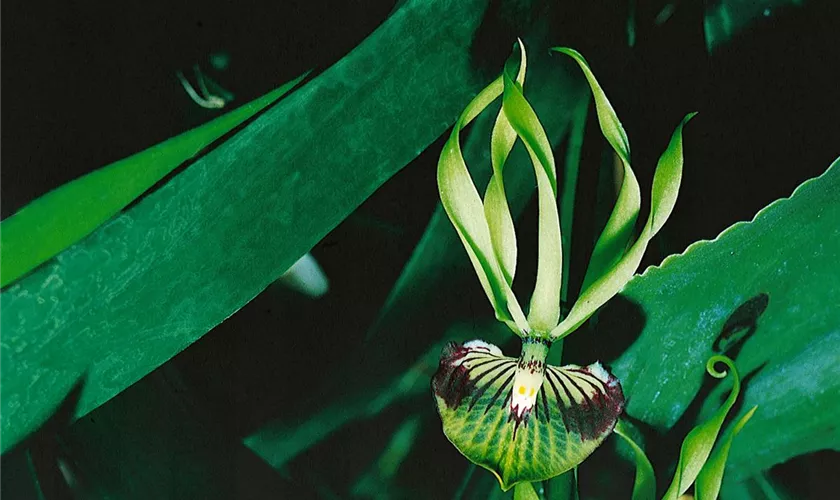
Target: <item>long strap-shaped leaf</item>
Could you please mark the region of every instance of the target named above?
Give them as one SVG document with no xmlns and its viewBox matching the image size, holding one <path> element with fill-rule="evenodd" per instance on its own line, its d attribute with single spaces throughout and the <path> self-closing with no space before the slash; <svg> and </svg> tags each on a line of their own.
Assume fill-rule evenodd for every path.
<svg viewBox="0 0 840 500">
<path fill-rule="evenodd" d="M 2 222 L 0 229 L 0 246 L 2 253 L 0 264 L 0 286 L 4 287 L 80 240 L 117 213 L 177 167 L 197 154 L 213 142 L 281 97 L 299 83 L 308 72 L 263 96 L 243 106 L 194 129 L 76 179 L 42 196 Z"/>
<path fill-rule="evenodd" d="M 596 243 L 582 285 L 582 291 L 600 277 L 622 257 L 632 236 L 641 205 L 641 195 L 639 185 L 630 163 L 630 149 L 629 140 L 609 100 L 582 55 L 570 48 L 555 48 L 554 50 L 570 56 L 578 63 L 590 85 L 595 101 L 597 114 L 602 132 L 622 162 L 623 170 L 622 184 L 613 210 L 604 229 Z"/>
<path fill-rule="evenodd" d="M 493 172 L 485 193 L 484 209 L 490 232 L 492 243 L 507 283 L 511 286 L 515 274 L 517 255 L 516 237 L 513 220 L 507 200 L 504 184 L 503 168 L 514 145 L 517 135 L 504 113 L 504 109 L 500 109 L 493 127 L 491 137 L 491 163 Z M 523 44 L 519 40 L 520 54 L 520 65 L 516 80 L 520 85 L 524 85 L 527 63 L 526 53 Z"/>
<path fill-rule="evenodd" d="M 557 186 L 556 169 L 552 152 L 546 133 L 533 109 L 524 96 L 521 88 L 505 73 L 504 85 L 503 110 L 518 136 L 522 138 L 534 166 L 537 182 L 539 217 L 538 267 L 535 289 L 531 299 L 528 322 L 533 330 L 545 334 L 558 324 L 560 311 L 560 291 L 562 283 L 562 248 L 559 217 L 557 206 Z"/>
<path fill-rule="evenodd" d="M 467 106 L 455 124 L 450 137 L 445 144 L 438 163 L 437 179 L 442 205 L 453 224 L 468 254 L 482 286 L 492 305 L 499 320 L 504 322 L 519 336 L 529 331 L 526 319 L 504 275 L 493 246 L 489 226 L 485 215 L 484 206 L 469 173 L 461 150 L 459 136 L 461 130 L 503 92 L 503 81 L 501 75 L 479 93 Z"/>
</svg>

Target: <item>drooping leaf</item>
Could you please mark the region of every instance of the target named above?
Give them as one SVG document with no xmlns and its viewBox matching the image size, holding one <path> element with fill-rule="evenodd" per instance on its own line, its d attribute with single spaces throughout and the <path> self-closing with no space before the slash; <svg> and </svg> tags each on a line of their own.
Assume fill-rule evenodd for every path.
<svg viewBox="0 0 840 500">
<path fill-rule="evenodd" d="M 521 360 L 503 356 L 498 347 L 478 340 L 462 344 L 451 343 L 443 350 L 439 368 L 431 383 L 446 436 L 468 459 L 494 473 L 505 491 L 522 481 L 531 482 L 549 479 L 575 467 L 594 451 L 612 430 L 623 407 L 624 401 L 619 382 L 597 363 L 586 367 L 571 365 L 559 367 L 526 363 L 525 348 Z M 519 372 L 517 366 L 533 374 L 538 370 L 545 369 L 544 379 L 528 388 L 515 382 Z M 515 402 L 520 396 L 533 398 L 533 406 L 526 413 L 518 413 Z"/>
<path fill-rule="evenodd" d="M 563 259 L 559 217 L 557 205 L 557 185 L 556 168 L 551 147 L 546 133 L 536 114 L 517 84 L 505 73 L 504 80 L 503 111 L 514 129 L 525 145 L 534 166 L 537 184 L 539 215 L 538 224 L 538 258 L 536 284 L 531 300 L 528 321 L 530 327 L 544 336 L 558 323 L 560 311 L 560 290 L 562 282 Z"/>
<path fill-rule="evenodd" d="M 128 210 L 2 293 L 2 390 L 0 407 L 4 450 L 16 443 L 45 419 L 85 369 L 91 375 L 81 397 L 78 415 L 86 414 L 189 345 L 261 292 L 385 181 L 440 135 L 481 84 L 470 60 L 469 47 L 488 1 L 484 0 L 407 2 L 351 53 L 219 147 Z"/>
<path fill-rule="evenodd" d="M 619 420 L 615 428 L 615 433 L 623 439 L 630 446 L 634 453 L 636 472 L 632 496 L 632 500 L 654 500 L 656 492 L 656 483 L 654 470 L 650 462 L 642 449 L 636 443 L 624 428 L 623 420 Z"/>
<path fill-rule="evenodd" d="M 569 313 L 552 333 L 552 338 L 560 338 L 574 331 L 599 308 L 623 288 L 637 270 L 649 242 L 656 235 L 670 215 L 675 204 L 681 180 L 683 163 L 682 138 L 682 128 L 695 114 L 688 114 L 677 127 L 665 151 L 660 158 L 654 175 L 651 198 L 651 209 L 646 223 L 641 233 L 636 241 L 615 265 L 583 291 Z"/>
<path fill-rule="evenodd" d="M 695 243 L 682 254 L 667 258 L 660 267 L 651 268 L 628 284 L 622 296 L 641 307 L 645 325 L 634 343 L 613 365 L 628 395 L 628 414 L 660 430 L 673 426 L 700 389 L 703 380 L 692 367 L 711 354 L 719 336 L 730 331 L 727 325 L 741 306 L 765 294 L 768 298 L 763 307 L 751 308 L 752 315 L 736 318 L 749 335 L 743 335 L 736 362 L 749 381 L 744 392 L 744 408 L 760 408 L 732 445 L 727 466 L 727 477 L 743 479 L 798 455 L 821 449 L 840 449 L 840 432 L 834 424 L 840 405 L 840 368 L 836 353 L 840 351 L 840 311 L 832 305 L 840 303 L 840 275 L 836 271 L 840 256 L 840 204 L 836 203 L 840 185 L 840 161 L 835 162 L 821 177 L 804 182 L 790 198 L 775 202 L 759 212 L 751 222 L 737 223 L 714 240 Z M 715 406 L 717 394 L 713 392 L 708 404 Z M 611 324 L 628 324 L 625 319 Z"/>
<path fill-rule="evenodd" d="M 728 455 L 730 449 L 734 438 L 746 424 L 755 412 L 758 407 L 754 407 L 737 421 L 729 435 L 723 442 L 719 443 L 715 451 L 701 471 L 696 480 L 695 489 L 695 497 L 699 500 L 716 500 L 720 491 L 721 486 Z"/>
<path fill-rule="evenodd" d="M 0 224 L 0 267 L 0 287 L 5 287 L 28 272 L 79 241 L 116 214 L 180 165 L 199 153 L 212 143 L 280 98 L 306 77 L 308 72 L 263 96 L 207 123 L 131 156 L 96 170 L 62 186 L 36 199 Z"/>
</svg>

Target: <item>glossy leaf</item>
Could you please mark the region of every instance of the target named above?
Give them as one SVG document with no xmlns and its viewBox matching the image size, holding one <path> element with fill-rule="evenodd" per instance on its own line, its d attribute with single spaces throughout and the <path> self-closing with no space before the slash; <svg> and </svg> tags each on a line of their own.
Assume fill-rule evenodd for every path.
<svg viewBox="0 0 840 500">
<path fill-rule="evenodd" d="M 683 163 L 682 138 L 682 128 L 694 115 L 689 113 L 677 127 L 665 151 L 660 158 L 654 175 L 651 198 L 651 209 L 646 223 L 638 239 L 615 265 L 583 291 L 567 316 L 551 334 L 552 338 L 562 338 L 575 330 L 599 308 L 623 288 L 636 272 L 649 242 L 656 235 L 672 212 L 675 203 L 681 180 Z"/>
<path fill-rule="evenodd" d="M 840 204 L 836 203 L 840 186 L 840 160 L 824 174 L 801 185 L 790 198 L 777 201 L 759 212 L 752 221 L 733 225 L 714 240 L 695 243 L 681 255 L 667 257 L 660 267 L 652 267 L 627 285 L 622 295 L 640 308 L 645 320 L 642 332 L 609 332 L 639 336 L 629 349 L 612 365 L 628 395 L 628 414 L 660 430 L 673 427 L 700 389 L 703 380 L 693 368 L 710 355 L 721 334 L 727 334 L 727 326 L 734 318 L 744 331 L 737 356 L 738 368 L 750 378 L 744 393 L 744 408 L 761 408 L 733 443 L 728 459 L 727 478 L 747 478 L 800 454 L 823 449 L 840 450 L 840 435 L 834 423 L 840 408 L 840 368 L 836 353 L 840 351 L 839 310 L 832 305 L 840 303 L 840 276 L 836 271 L 840 256 Z M 769 299 L 745 318 L 735 312 L 764 294 Z M 602 321 L 614 324 L 628 324 L 624 317 L 616 323 L 606 310 Z M 713 391 L 707 406 L 715 407 L 718 395 Z"/>
<path fill-rule="evenodd" d="M 478 340 L 462 344 L 451 343 L 443 350 L 439 368 L 432 381 L 432 386 L 446 436 L 468 459 L 494 473 L 505 491 L 521 481 L 531 482 L 549 479 L 575 467 L 594 451 L 612 430 L 624 405 L 624 399 L 619 382 L 597 363 L 586 367 L 571 365 L 561 367 L 547 366 L 528 356 L 528 345 L 526 341 L 521 359 L 505 357 L 496 346 Z M 516 402 L 529 398 L 532 406 L 523 411 Z M 534 379 L 534 384 L 520 383 L 522 373 Z"/>
<path fill-rule="evenodd" d="M 716 450 L 701 471 L 696 480 L 695 489 L 695 497 L 699 500 L 716 500 L 720 491 L 726 463 L 733 440 L 754 414 L 758 407 L 753 407 L 737 421 L 729 435 L 723 442 L 719 443 Z"/>
<path fill-rule="evenodd" d="M 260 293 L 383 183 L 442 133 L 482 84 L 471 63 L 469 48 L 487 4 L 486 0 L 446 1 L 408 1 L 352 52 L 227 141 L 116 218 L 3 292 L 0 319 L 3 390 L 0 394 L 4 451 L 44 421 L 83 371 L 89 374 L 76 415 L 86 414 L 188 346 Z"/>
<path fill-rule="evenodd" d="M 180 165 L 198 154 L 215 141 L 276 101 L 299 83 L 308 72 L 263 96 L 207 123 L 131 156 L 94 171 L 64 185 L 36 199 L 0 224 L 0 247 L 2 251 L 0 262 L 0 286 L 5 287 L 36 267 L 82 239 L 120 211 Z"/>
<path fill-rule="evenodd" d="M 623 439 L 630 447 L 633 451 L 634 455 L 636 470 L 635 478 L 632 496 L 632 500 L 654 500 L 656 492 L 656 483 L 654 470 L 650 462 L 642 449 L 638 446 L 624 427 L 624 422 L 620 419 L 615 428 L 615 433 Z"/>
<path fill-rule="evenodd" d="M 677 500 L 694 482 L 707 460 L 722 427 L 727 414 L 734 404 L 740 392 L 740 378 L 732 360 L 724 356 L 712 356 L 707 363 L 706 368 L 708 373 L 718 378 L 726 376 L 726 372 L 718 372 L 714 365 L 719 362 L 726 364 L 733 377 L 733 387 L 726 400 L 710 419 L 692 429 L 683 441 L 676 471 L 672 482 L 662 500 Z"/>
</svg>

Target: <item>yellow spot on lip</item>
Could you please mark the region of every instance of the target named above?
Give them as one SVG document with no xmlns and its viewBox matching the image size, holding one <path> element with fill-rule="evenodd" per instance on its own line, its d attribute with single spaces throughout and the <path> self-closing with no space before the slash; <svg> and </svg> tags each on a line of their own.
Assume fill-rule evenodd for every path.
<svg viewBox="0 0 840 500">
<path fill-rule="evenodd" d="M 530 392 L 529 396 L 532 397 L 534 395 L 535 391 L 536 390 L 532 387 L 530 390 Z"/>
<path fill-rule="evenodd" d="M 524 395 L 526 390 L 525 386 L 520 386 L 518 391 L 520 395 Z"/>
</svg>

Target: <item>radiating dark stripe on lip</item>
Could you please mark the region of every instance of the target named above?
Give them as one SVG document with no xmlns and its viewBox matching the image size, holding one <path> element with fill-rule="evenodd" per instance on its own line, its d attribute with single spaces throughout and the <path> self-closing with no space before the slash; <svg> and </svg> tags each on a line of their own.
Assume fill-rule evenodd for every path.
<svg viewBox="0 0 840 500">
<path fill-rule="evenodd" d="M 469 406 L 468 410 L 472 410 L 474 406 L 492 384 L 508 371 L 504 369 L 500 371 L 484 384 L 483 384 L 481 388 L 476 389 L 474 393 L 474 397 Z M 482 378 L 500 367 L 503 367 L 507 364 L 513 364 L 513 360 L 499 360 L 500 362 L 499 366 L 493 367 L 487 370 L 476 378 L 473 382 L 477 383 Z M 513 369 L 513 367 L 508 367 L 508 369 Z"/>
<path fill-rule="evenodd" d="M 600 384 L 596 384 L 596 383 L 584 377 L 579 376 L 575 377 L 570 377 L 572 376 L 568 375 L 571 380 L 577 379 L 577 381 L 581 383 L 585 383 L 591 387 L 596 394 L 604 392 L 604 388 Z"/>
<path fill-rule="evenodd" d="M 538 392 L 535 400 L 533 408 L 534 412 L 534 417 L 538 423 L 539 421 L 539 398 L 540 394 Z"/>
<path fill-rule="evenodd" d="M 583 379 L 588 382 L 598 384 L 601 392 L 605 392 L 607 389 L 607 383 L 588 371 L 583 369 L 568 369 L 568 371 L 576 373 L 578 377 Z M 600 390 L 597 387 L 596 390 Z"/>
<path fill-rule="evenodd" d="M 577 382 L 569 374 L 563 373 L 561 370 L 560 374 L 568 379 L 569 383 L 577 389 L 582 395 L 587 406 L 591 404 L 591 400 L 589 396 Z"/>
<path fill-rule="evenodd" d="M 554 381 L 550 377 L 551 372 L 549 371 L 547 374 L 546 380 L 552 388 L 555 396 L 558 409 L 561 416 L 561 420 L 567 433 L 569 431 L 569 425 L 562 416 L 563 415 L 564 405 L 563 401 L 556 386 Z M 574 400 L 569 396 L 570 404 L 575 404 Z M 568 390 L 564 387 L 563 387 L 566 392 L 568 397 Z"/>
<path fill-rule="evenodd" d="M 540 394 L 542 395 L 542 399 L 544 408 L 544 410 L 546 417 L 546 422 L 550 422 L 550 413 L 547 399 L 546 397 L 544 383 L 540 388 Z"/>
<path fill-rule="evenodd" d="M 493 396 L 488 404 L 485 409 L 484 413 L 486 414 L 493 405 L 498 398 L 506 387 L 512 380 L 514 376 L 514 373 L 511 373 L 509 377 L 505 381 L 499 388 Z"/>
<path fill-rule="evenodd" d="M 557 401 L 558 406 L 562 409 L 564 403 L 557 390 L 551 377 L 553 375 L 556 379 L 556 384 L 562 387 L 569 401 L 569 405 L 573 405 L 578 403 L 573 396 L 564 382 L 554 370 L 550 370 L 546 373 L 548 374 L 547 379 L 551 382 L 552 386 L 555 390 Z"/>
</svg>

